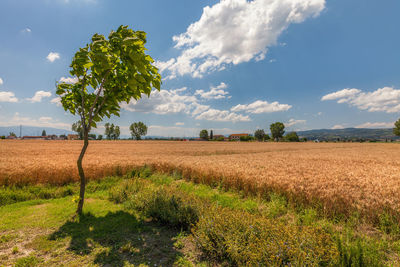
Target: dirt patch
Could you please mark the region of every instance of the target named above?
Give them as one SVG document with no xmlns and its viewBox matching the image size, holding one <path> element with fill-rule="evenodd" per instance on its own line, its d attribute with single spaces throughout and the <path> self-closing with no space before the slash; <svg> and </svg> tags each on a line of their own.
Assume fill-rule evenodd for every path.
<svg viewBox="0 0 400 267">
<path fill-rule="evenodd" d="M 34 239 L 35 239 L 39 236 L 47 235 L 52 231 L 48 229 L 34 228 L 26 228 L 23 230 L 19 230 L 5 231 L 0 233 L 0 235 L 4 241 L 0 243 L 0 265 L 10 266 L 14 263 L 16 259 L 23 257 L 29 256 L 34 250 L 30 245 Z"/>
</svg>

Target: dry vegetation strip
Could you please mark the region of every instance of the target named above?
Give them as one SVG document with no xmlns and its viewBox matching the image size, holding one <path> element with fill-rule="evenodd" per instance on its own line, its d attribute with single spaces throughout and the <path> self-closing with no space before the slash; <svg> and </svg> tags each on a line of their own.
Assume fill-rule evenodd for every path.
<svg viewBox="0 0 400 267">
<path fill-rule="evenodd" d="M 222 181 L 228 185 L 254 192 L 261 192 L 276 190 L 285 194 L 290 198 L 301 199 L 306 202 L 317 200 L 321 202 L 326 210 L 345 213 L 357 210 L 369 217 L 374 217 L 386 210 L 400 214 L 400 158 L 398 154 L 400 148 L 399 144 L 377 144 L 335 143 L 327 144 L 301 143 L 297 144 L 289 143 L 189 142 L 146 141 L 95 141 L 90 144 L 84 163 L 87 175 L 92 179 L 116 172 L 122 172 L 129 168 L 146 164 L 156 166 L 159 170 L 168 171 L 177 169 L 187 177 L 209 183 Z M 0 141 L 0 184 L 27 183 L 47 183 L 60 184 L 77 180 L 76 159 L 82 145 L 80 141 L 7 141 Z"/>
</svg>

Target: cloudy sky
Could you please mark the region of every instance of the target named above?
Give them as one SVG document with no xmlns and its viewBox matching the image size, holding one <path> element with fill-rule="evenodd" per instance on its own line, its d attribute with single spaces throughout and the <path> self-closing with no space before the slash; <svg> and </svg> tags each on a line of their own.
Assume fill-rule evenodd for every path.
<svg viewBox="0 0 400 267">
<path fill-rule="evenodd" d="M 122 105 L 121 116 L 105 121 L 120 125 L 124 134 L 129 134 L 128 127 L 132 122 L 142 121 L 150 126 L 148 135 L 179 136 L 196 136 L 200 129 L 213 129 L 215 134 L 226 134 L 240 132 L 254 132 L 256 128 L 268 129 L 271 122 L 281 121 L 291 130 L 354 127 L 378 128 L 391 126 L 400 116 L 400 36 L 398 32 L 400 0 L 377 1 L 373 0 L 204 0 L 199 1 L 177 0 L 149 0 L 143 1 L 121 0 L 0 0 L 0 126 L 25 125 L 68 129 L 78 118 L 64 112 L 55 95 L 55 83 L 59 80 L 73 82 L 73 78 L 68 75 L 70 62 L 75 52 L 87 43 L 94 33 L 107 34 L 122 24 L 148 33 L 148 54 L 154 58 L 163 78 L 162 90 L 153 92 L 150 97 Z M 104 131 L 100 125 L 97 133 Z"/>
</svg>

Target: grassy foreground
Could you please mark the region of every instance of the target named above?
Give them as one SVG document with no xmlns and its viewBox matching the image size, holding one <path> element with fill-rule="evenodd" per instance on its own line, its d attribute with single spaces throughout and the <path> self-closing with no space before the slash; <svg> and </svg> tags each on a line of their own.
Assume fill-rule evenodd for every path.
<svg viewBox="0 0 400 267">
<path fill-rule="evenodd" d="M 179 175 L 169 176 L 153 173 L 147 167 L 137 171 L 133 171 L 124 177 L 109 177 L 102 180 L 90 182 L 87 186 L 87 197 L 82 218 L 71 219 L 76 209 L 75 197 L 79 185 L 71 184 L 59 187 L 41 185 L 20 187 L 0 187 L 0 266 L 205 266 L 254 265 L 284 266 L 399 266 L 400 241 L 398 227 L 390 218 L 382 217 L 379 227 L 373 227 L 364 223 L 356 214 L 349 219 L 325 218 L 312 208 L 293 206 L 280 195 L 270 194 L 268 199 L 244 196 L 241 192 L 223 190 L 182 180 Z"/>
</svg>

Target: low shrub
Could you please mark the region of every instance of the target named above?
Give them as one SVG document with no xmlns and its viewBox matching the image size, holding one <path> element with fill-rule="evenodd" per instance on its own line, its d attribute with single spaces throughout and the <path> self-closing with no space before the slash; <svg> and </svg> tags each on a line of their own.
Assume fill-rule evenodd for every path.
<svg viewBox="0 0 400 267">
<path fill-rule="evenodd" d="M 318 228 L 304 227 L 298 227 L 291 225 L 285 225 L 258 215 L 254 215 L 247 212 L 218 207 L 211 208 L 200 217 L 198 223 L 193 227 L 192 231 L 196 245 L 207 255 L 219 261 L 225 261 L 232 265 L 245 266 L 315 266 L 320 265 L 325 266 L 332 265 L 337 262 L 338 252 L 334 241 L 329 234 Z"/>
<path fill-rule="evenodd" d="M 141 211 L 144 215 L 152 218 L 162 224 L 175 228 L 186 230 L 190 229 L 191 226 L 197 222 L 200 212 L 200 210 L 204 204 L 197 198 L 192 197 L 175 189 L 167 189 L 163 187 L 156 189 L 148 186 L 147 190 L 141 191 L 134 195 L 132 195 L 125 205 L 126 208 Z"/>
<path fill-rule="evenodd" d="M 137 178 L 132 178 L 134 179 L 128 179 L 123 181 L 110 189 L 109 194 L 109 199 L 115 202 L 116 203 L 122 203 L 128 200 L 129 197 L 138 192 L 143 188 L 143 182 L 141 181 Z"/>
</svg>

